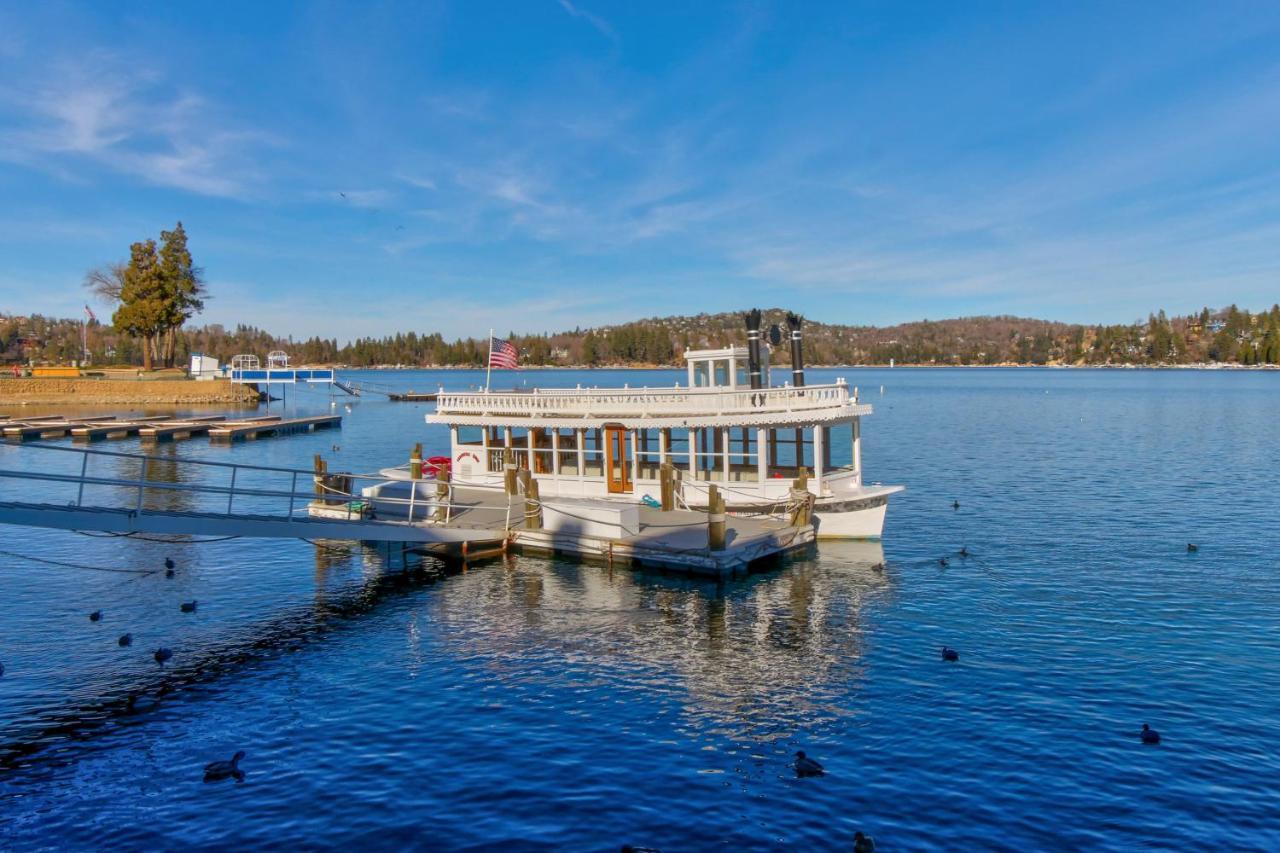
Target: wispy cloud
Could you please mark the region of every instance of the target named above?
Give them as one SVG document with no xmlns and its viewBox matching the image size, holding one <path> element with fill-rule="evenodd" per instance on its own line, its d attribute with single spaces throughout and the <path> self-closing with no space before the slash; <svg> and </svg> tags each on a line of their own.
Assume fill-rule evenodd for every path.
<svg viewBox="0 0 1280 853">
<path fill-rule="evenodd" d="M 211 196 L 243 198 L 253 195 L 255 172 L 249 155 L 253 149 L 278 142 L 269 134 L 233 126 L 221 114 L 219 107 L 194 93 L 173 89 L 156 71 L 140 71 L 108 51 L 98 51 L 77 62 L 55 67 L 42 78 L 20 84 L 15 79 L 0 87 L 0 106 L 9 116 L 11 129 L 0 135 L 0 158 L 64 174 L 78 174 L 78 165 L 93 164 L 140 178 L 149 183 Z"/>
<path fill-rule="evenodd" d="M 558 0 L 561 7 L 571 16 L 585 21 L 593 27 L 604 36 L 616 44 L 619 40 L 617 33 L 609 23 L 600 17 L 584 9 L 578 7 L 569 0 Z"/>
</svg>

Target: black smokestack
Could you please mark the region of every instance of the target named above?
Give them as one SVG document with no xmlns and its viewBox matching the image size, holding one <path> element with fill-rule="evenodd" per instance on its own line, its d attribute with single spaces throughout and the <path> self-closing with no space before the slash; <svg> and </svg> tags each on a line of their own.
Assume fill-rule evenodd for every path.
<svg viewBox="0 0 1280 853">
<path fill-rule="evenodd" d="M 799 387 L 804 386 L 804 369 L 802 347 L 802 335 L 801 330 L 802 318 L 794 313 L 788 313 L 786 320 L 790 333 L 791 340 L 792 380 L 794 386 Z"/>
<path fill-rule="evenodd" d="M 758 389 L 762 388 L 761 370 L 761 313 L 759 309 L 753 309 L 744 315 L 747 330 L 748 348 L 748 365 L 750 389 Z"/>
</svg>

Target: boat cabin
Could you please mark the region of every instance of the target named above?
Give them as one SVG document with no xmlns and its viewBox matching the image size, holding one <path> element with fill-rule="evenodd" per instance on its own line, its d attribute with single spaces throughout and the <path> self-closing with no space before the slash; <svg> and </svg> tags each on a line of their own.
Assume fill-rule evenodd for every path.
<svg viewBox="0 0 1280 853">
<path fill-rule="evenodd" d="M 525 392 L 441 392 L 428 422 L 449 426 L 453 482 L 500 485 L 508 450 L 512 462 L 539 478 L 543 496 L 658 495 L 659 466 L 668 461 L 680 469 L 687 486 L 703 492 L 711 482 L 729 493 L 730 503 L 766 505 L 786 495 L 801 467 L 811 476 L 810 487 L 821 498 L 862 486 L 860 417 L 872 411 L 842 379 L 825 385 L 750 388 L 746 346 L 687 352 L 688 387 L 539 389 Z"/>
</svg>

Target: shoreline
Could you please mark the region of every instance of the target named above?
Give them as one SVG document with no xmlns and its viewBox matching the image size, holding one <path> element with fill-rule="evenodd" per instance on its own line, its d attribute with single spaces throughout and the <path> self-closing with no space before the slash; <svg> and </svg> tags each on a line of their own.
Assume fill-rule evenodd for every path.
<svg viewBox="0 0 1280 853">
<path fill-rule="evenodd" d="M 992 369 L 1087 370 L 1186 370 L 1209 371 L 1280 371 L 1280 364 L 1244 365 L 1224 362 L 1183 364 L 1050 364 L 1012 363 L 990 364 L 873 364 L 810 364 L 805 366 L 805 370 L 816 369 Z M 521 365 L 519 371 L 624 371 L 685 370 L 684 364 L 673 365 Z M 429 365 L 381 365 L 357 367 L 325 364 L 307 366 L 329 368 L 350 372 L 429 371 L 468 371 L 481 372 L 486 369 L 482 366 Z M 790 367 L 776 364 L 775 369 L 790 372 Z"/>
</svg>

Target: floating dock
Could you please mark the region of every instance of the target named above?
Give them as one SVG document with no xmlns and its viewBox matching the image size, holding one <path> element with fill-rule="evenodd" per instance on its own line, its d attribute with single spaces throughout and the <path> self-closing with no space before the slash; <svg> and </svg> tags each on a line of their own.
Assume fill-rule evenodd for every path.
<svg viewBox="0 0 1280 853">
<path fill-rule="evenodd" d="M 152 416 L 122 421 L 107 419 L 97 423 L 92 423 L 71 427 L 70 432 L 73 441 L 92 441 L 104 439 L 120 439 L 138 435 L 140 430 L 151 424 L 169 420 L 168 416 Z"/>
<path fill-rule="evenodd" d="M 19 441 L 36 438 L 60 438 L 70 434 L 71 430 L 77 427 L 91 425 L 103 422 L 116 420 L 116 416 L 112 415 L 69 420 L 61 416 L 50 416 L 38 418 L 26 418 L 16 421 L 6 422 L 3 428 L 3 434 L 6 439 L 15 439 Z"/>
<path fill-rule="evenodd" d="M 171 420 L 162 423 L 145 426 L 139 430 L 138 435 L 144 443 L 157 443 L 167 441 L 175 441 L 187 439 L 197 435 L 207 434 L 210 429 L 226 420 L 225 416 L 205 416 L 176 421 Z"/>
<path fill-rule="evenodd" d="M 220 424 L 207 430 L 211 443 L 230 443 L 246 440 L 255 440 L 262 437 L 312 431 L 327 428 L 340 427 L 342 418 L 338 414 L 285 419 L 274 417 L 266 417 Z"/>
<path fill-rule="evenodd" d="M 225 443 L 275 435 L 285 435 L 341 425 L 341 415 L 328 415 L 285 419 L 277 414 L 230 420 L 224 415 L 198 416 L 179 418 L 169 415 L 135 417 L 101 416 L 67 418 L 60 416 L 46 416 L 14 419 L 10 416 L 0 416 L 0 433 L 6 440 L 19 442 L 36 439 L 57 439 L 69 436 L 75 441 L 84 442 L 135 437 L 148 444 L 183 440 L 202 435 L 208 436 L 212 441 Z"/>
</svg>

